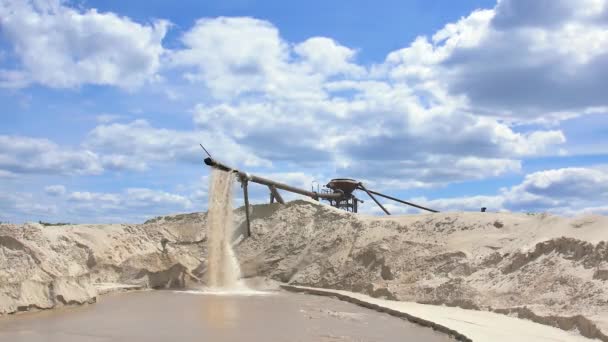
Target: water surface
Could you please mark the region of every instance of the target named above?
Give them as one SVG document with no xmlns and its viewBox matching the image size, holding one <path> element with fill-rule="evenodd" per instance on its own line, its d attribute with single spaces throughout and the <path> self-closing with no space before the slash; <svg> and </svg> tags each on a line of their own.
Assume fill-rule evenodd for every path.
<svg viewBox="0 0 608 342">
<path fill-rule="evenodd" d="M 447 336 L 428 328 L 421 327 L 395 317 L 363 308 L 331 298 L 279 292 L 268 295 L 241 295 L 237 296 L 201 294 L 196 292 L 146 291 L 118 294 L 101 297 L 98 303 L 92 305 L 8 316 L 0 318 L 0 341 L 25 342 L 94 342 L 121 341 L 146 342 L 261 341 L 304 341 L 308 342 L 343 341 L 434 341 L 451 341 Z"/>
</svg>

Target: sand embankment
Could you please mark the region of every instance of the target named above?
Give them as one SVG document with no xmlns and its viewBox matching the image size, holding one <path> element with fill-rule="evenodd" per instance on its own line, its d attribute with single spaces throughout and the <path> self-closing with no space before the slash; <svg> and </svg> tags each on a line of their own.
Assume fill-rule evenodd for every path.
<svg viewBox="0 0 608 342">
<path fill-rule="evenodd" d="M 314 288 L 290 285 L 280 285 L 283 289 L 293 292 L 297 292 L 340 299 L 366 308 L 401 318 L 422 326 L 429 327 L 451 336 L 459 341 L 483 341 L 502 342 L 523 341 L 531 342 L 538 341 L 553 341 L 588 342 L 592 340 L 582 336 L 576 331 L 566 331 L 527 320 L 487 311 L 470 310 L 460 308 L 374 298 L 363 294 L 339 290 Z"/>
<path fill-rule="evenodd" d="M 253 207 L 253 236 L 237 248 L 245 275 L 261 274 L 290 284 L 353 291 L 376 297 L 428 304 L 443 305 L 504 313 L 568 330 L 578 330 L 583 336 L 608 340 L 608 217 L 590 216 L 570 219 L 542 214 L 536 215 L 501 213 L 444 213 L 383 217 L 369 217 L 351 214 L 304 201 L 296 201 L 281 207 L 276 204 Z"/>
<path fill-rule="evenodd" d="M 545 215 L 478 213 L 442 213 L 387 217 L 369 217 L 342 212 L 326 206 L 302 200 L 282 205 L 257 205 L 252 208 L 252 237 L 239 244 L 236 251 L 245 277 L 264 276 L 290 284 L 353 291 L 373 296 L 418 303 L 444 305 L 509 314 L 567 330 L 577 330 L 584 336 L 608 339 L 608 218 L 597 216 L 567 218 Z M 0 312 L 5 313 L 36 307 L 47 308 L 66 303 L 79 303 L 93 300 L 105 283 L 119 283 L 153 287 L 182 286 L 195 277 L 201 278 L 205 271 L 206 214 L 188 214 L 155 218 L 142 225 L 118 225 L 43 227 L 37 224 L 0 226 Z M 239 231 L 244 231 L 243 208 L 236 210 L 235 219 Z M 163 238 L 170 241 L 166 252 L 162 251 L 161 242 Z"/>
<path fill-rule="evenodd" d="M 115 290 L 148 287 L 154 288 L 181 287 L 194 280 L 192 272 L 199 272 L 204 268 L 203 257 L 205 235 L 201 228 L 205 215 L 190 214 L 170 217 L 166 220 L 182 220 L 185 216 L 188 220 L 176 228 L 171 225 L 164 226 L 156 221 L 141 225 L 97 225 L 45 226 L 35 223 L 20 225 L 0 224 L 0 315 L 33 309 L 47 309 L 68 304 L 94 303 L 98 295 Z M 169 241 L 163 250 L 163 240 Z"/>
</svg>

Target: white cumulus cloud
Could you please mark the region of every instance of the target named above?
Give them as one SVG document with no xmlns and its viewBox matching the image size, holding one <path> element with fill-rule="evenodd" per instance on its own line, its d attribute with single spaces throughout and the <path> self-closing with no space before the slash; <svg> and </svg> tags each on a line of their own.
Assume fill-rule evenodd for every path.
<svg viewBox="0 0 608 342">
<path fill-rule="evenodd" d="M 103 160 L 108 168 L 144 170 L 149 162 L 172 162 L 201 163 L 205 156 L 199 144 L 203 143 L 208 149 L 218 156 L 222 156 L 221 160 L 247 166 L 268 165 L 268 161 L 261 159 L 247 149 L 227 139 L 219 132 L 180 131 L 154 127 L 144 120 L 140 119 L 127 123 L 116 123 L 97 126 L 89 133 L 84 143 L 86 147 L 94 150 L 104 155 Z"/>
<path fill-rule="evenodd" d="M 441 198 L 430 200 L 423 197 L 413 199 L 413 202 L 425 205 L 443 211 L 471 210 L 476 211 L 483 207 L 487 207 L 489 211 L 540 212 L 548 212 L 565 215 L 575 215 L 587 213 L 606 214 L 608 198 L 608 170 L 604 167 L 576 167 L 544 170 L 531 173 L 526 175 L 521 183 L 502 189 L 494 195 Z"/>
<path fill-rule="evenodd" d="M 64 5 L 63 1 L 55 0 L 1 0 L 0 5 L 0 33 L 13 45 L 13 52 L 19 62 L 18 70 L 0 70 L 0 86 L 22 87 L 36 82 L 50 87 L 63 88 L 75 87 L 85 84 L 112 85 L 126 88 L 133 88 L 156 78 L 164 50 L 161 44 L 168 27 L 168 21 L 159 20 L 149 24 L 140 24 L 128 18 L 111 13 L 101 13 L 94 9 L 80 10 Z"/>
<path fill-rule="evenodd" d="M 448 85 L 445 89 L 453 95 L 462 95 L 468 100 L 465 106 L 478 114 L 504 117 L 516 120 L 533 121 L 553 119 L 560 120 L 564 112 L 582 114 L 592 108 L 607 107 L 608 100 L 603 91 L 608 73 L 608 4 L 607 0 L 555 1 L 500 0 L 494 9 L 476 11 L 454 23 L 448 24 L 430 38 L 422 36 L 409 46 L 389 54 L 386 64 L 378 69 L 398 79 L 416 79 Z"/>
<path fill-rule="evenodd" d="M 103 172 L 103 166 L 97 154 L 89 150 L 64 148 L 47 139 L 21 136 L 16 136 L 0 135 L 0 170 L 13 173 L 39 173 L 62 174 L 99 174 Z"/>
</svg>

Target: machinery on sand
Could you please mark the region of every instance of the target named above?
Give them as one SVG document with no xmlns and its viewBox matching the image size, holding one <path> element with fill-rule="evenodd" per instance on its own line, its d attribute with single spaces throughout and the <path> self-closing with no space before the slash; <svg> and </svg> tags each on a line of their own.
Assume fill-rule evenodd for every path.
<svg viewBox="0 0 608 342">
<path fill-rule="evenodd" d="M 228 166 L 212 158 L 208 151 L 201 145 L 208 157 L 204 159 L 204 163 L 213 168 L 228 172 L 233 172 L 236 176 L 242 187 L 244 200 L 247 225 L 247 235 L 251 236 L 248 188 L 249 182 L 260 184 L 268 187 L 270 194 L 270 203 L 277 202 L 283 204 L 285 203 L 279 191 L 282 190 L 298 194 L 309 197 L 315 200 L 326 200 L 331 206 L 351 212 L 357 213 L 358 209 L 358 203 L 364 202 L 355 196 L 355 191 L 358 190 L 365 192 L 388 216 L 390 213 L 378 200 L 375 196 L 380 197 L 423 210 L 431 212 L 438 212 L 438 211 L 406 201 L 366 188 L 363 183 L 353 179 L 347 178 L 338 178 L 330 180 L 321 191 L 307 190 L 295 187 L 272 180 L 247 173 L 237 169 Z"/>
</svg>

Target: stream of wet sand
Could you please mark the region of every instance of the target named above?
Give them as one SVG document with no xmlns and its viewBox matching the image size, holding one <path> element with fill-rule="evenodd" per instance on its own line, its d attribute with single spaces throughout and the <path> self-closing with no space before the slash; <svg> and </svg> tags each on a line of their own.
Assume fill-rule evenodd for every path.
<svg viewBox="0 0 608 342">
<path fill-rule="evenodd" d="M 146 291 L 110 295 L 101 297 L 98 303 L 81 307 L 68 307 L 55 310 L 21 314 L 0 318 L 0 341 L 23 342 L 103 342 L 112 341 L 155 342 L 248 341 L 316 341 L 410 341 L 431 342 L 452 340 L 448 336 L 389 315 L 373 311 L 331 298 L 280 292 L 274 292 L 264 295 L 213 295 L 188 292 L 160 291 Z"/>
</svg>

